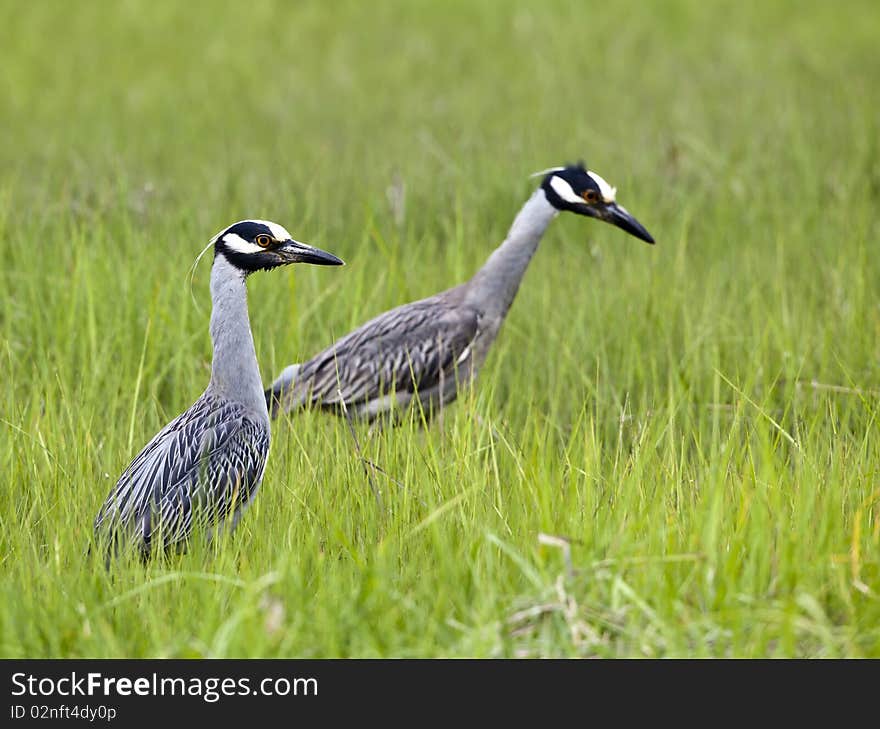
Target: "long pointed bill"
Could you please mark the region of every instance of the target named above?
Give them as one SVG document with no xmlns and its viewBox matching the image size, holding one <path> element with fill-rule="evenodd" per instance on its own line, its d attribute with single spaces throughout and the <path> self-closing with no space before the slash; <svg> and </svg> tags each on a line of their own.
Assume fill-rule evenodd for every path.
<svg viewBox="0 0 880 729">
<path fill-rule="evenodd" d="M 618 227 L 632 235 L 650 244 L 654 244 L 654 239 L 646 229 L 624 208 L 614 203 L 610 203 L 605 208 L 603 212 L 602 219 Z"/>
<path fill-rule="evenodd" d="M 344 265 L 344 261 L 330 253 L 294 240 L 289 240 L 280 248 L 276 251 L 283 256 L 287 262 L 294 263 L 306 263 L 316 265 L 324 265 L 331 266 Z"/>
</svg>

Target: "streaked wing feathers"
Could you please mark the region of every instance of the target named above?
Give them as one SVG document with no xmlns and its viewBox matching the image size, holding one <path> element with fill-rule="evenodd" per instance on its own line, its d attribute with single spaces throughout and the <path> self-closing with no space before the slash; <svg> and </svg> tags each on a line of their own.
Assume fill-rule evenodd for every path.
<svg viewBox="0 0 880 729">
<path fill-rule="evenodd" d="M 123 535 L 138 542 L 143 550 L 149 552 L 152 538 L 160 529 L 164 546 L 184 541 L 192 531 L 194 519 L 205 525 L 217 524 L 250 499 L 261 479 L 269 447 L 268 427 L 250 418 L 242 406 L 213 397 L 206 393 L 188 410 L 169 424 L 152 439 L 122 475 L 101 509 L 95 523 L 96 532 L 117 539 Z"/>
<path fill-rule="evenodd" d="M 346 404 L 357 404 L 369 401 L 393 390 L 409 392 L 426 391 L 438 384 L 443 377 L 453 377 L 456 365 L 463 359 L 478 330 L 477 311 L 461 305 L 451 307 L 441 295 L 408 304 L 389 311 L 375 318 L 341 339 L 303 365 L 297 374 L 292 399 L 322 405 L 338 405 L 342 396 Z"/>
</svg>

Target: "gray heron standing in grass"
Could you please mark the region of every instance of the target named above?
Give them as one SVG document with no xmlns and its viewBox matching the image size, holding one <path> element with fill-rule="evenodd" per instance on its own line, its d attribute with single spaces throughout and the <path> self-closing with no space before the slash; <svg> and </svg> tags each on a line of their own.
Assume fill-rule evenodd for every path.
<svg viewBox="0 0 880 729">
<path fill-rule="evenodd" d="M 296 241 L 282 226 L 268 221 L 250 220 L 237 222 L 214 237 L 203 253 L 213 244 L 214 256 L 210 280 L 212 303 L 210 327 L 213 349 L 212 374 L 206 390 L 189 409 L 169 423 L 150 441 L 119 478 L 95 519 L 96 537 L 106 543 L 109 555 L 124 544 L 135 545 L 146 559 L 157 544 L 167 548 L 183 546 L 195 524 L 213 530 L 227 524 L 232 529 L 257 490 L 265 468 L 270 442 L 270 423 L 249 322 L 246 295 L 246 278 L 253 272 L 296 263 L 339 266 L 343 261 L 330 254 Z"/>
<path fill-rule="evenodd" d="M 651 234 L 624 208 L 616 202 L 616 190 L 599 175 L 580 164 L 544 170 L 542 182 L 517 215 L 507 237 L 469 281 L 431 297 L 400 306 L 377 316 L 304 363 L 287 366 L 265 394 L 271 414 L 311 406 L 352 413 L 359 418 L 371 419 L 403 407 L 417 398 L 429 418 L 435 408 L 454 401 L 461 386 L 473 380 L 483 363 L 513 301 L 527 267 L 551 221 L 563 210 L 610 223 L 644 241 L 654 243 Z"/>
</svg>

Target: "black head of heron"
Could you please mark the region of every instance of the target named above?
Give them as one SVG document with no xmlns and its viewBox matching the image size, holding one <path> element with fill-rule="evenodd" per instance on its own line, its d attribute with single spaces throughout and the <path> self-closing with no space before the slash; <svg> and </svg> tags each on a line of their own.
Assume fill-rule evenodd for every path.
<svg viewBox="0 0 880 729">
<path fill-rule="evenodd" d="M 270 221 L 256 220 L 243 220 L 232 225 L 214 237 L 215 256 L 220 253 L 235 266 L 247 274 L 260 270 L 266 270 L 294 263 L 306 263 L 316 265 L 344 265 L 343 261 L 332 254 L 293 239 L 289 232 L 279 225 Z"/>
<path fill-rule="evenodd" d="M 653 244 L 654 239 L 632 214 L 616 202 L 616 189 L 596 173 L 588 170 L 582 163 L 548 170 L 542 182 L 542 187 L 549 202 L 557 209 L 595 218 L 617 226 L 628 233 L 648 243 Z"/>
</svg>

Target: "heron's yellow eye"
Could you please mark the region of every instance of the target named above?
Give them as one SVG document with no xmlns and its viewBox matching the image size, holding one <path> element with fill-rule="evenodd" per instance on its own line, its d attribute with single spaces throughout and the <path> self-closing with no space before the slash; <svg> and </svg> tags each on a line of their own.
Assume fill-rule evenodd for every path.
<svg viewBox="0 0 880 729">
<path fill-rule="evenodd" d="M 256 244 L 264 248 L 268 247 L 272 242 L 272 237 L 266 234 L 258 234 L 255 239 Z"/>
<path fill-rule="evenodd" d="M 598 201 L 598 197 L 597 192 L 592 189 L 588 189 L 583 193 L 583 197 L 586 202 L 592 204 Z"/>
</svg>

